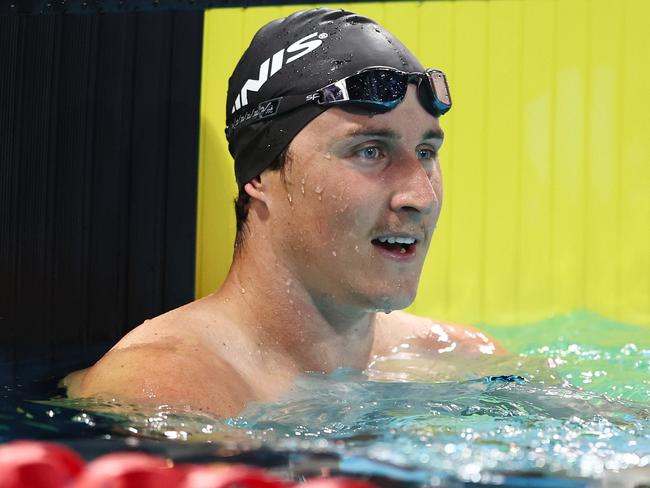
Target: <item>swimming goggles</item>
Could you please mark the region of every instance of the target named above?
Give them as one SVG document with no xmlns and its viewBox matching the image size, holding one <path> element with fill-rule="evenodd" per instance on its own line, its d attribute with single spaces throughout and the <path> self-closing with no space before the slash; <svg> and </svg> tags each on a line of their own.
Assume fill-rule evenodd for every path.
<svg viewBox="0 0 650 488">
<path fill-rule="evenodd" d="M 409 83 L 415 83 L 418 88 L 418 95 L 424 108 L 436 117 L 442 115 L 451 109 L 451 100 L 448 86 L 444 72 L 434 69 L 428 69 L 424 72 L 405 72 L 394 68 L 378 66 L 367 68 L 308 94 L 283 96 L 262 102 L 247 111 L 236 116 L 226 129 L 231 133 L 235 130 L 251 124 L 257 121 L 275 117 L 307 104 L 313 103 L 324 106 L 331 106 L 353 104 L 375 111 L 384 112 L 391 110 L 404 100 Z"/>
</svg>

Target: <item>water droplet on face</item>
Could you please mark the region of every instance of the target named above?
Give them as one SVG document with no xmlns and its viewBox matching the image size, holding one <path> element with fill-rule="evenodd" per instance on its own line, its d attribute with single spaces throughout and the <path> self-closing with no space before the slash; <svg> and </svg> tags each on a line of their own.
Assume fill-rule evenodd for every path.
<svg viewBox="0 0 650 488">
<path fill-rule="evenodd" d="M 314 192 L 317 194 L 322 194 L 322 193 L 324 189 L 320 185 L 316 185 L 314 188 Z"/>
<path fill-rule="evenodd" d="M 336 251 L 332 251 L 332 254 L 335 258 L 337 255 Z"/>
<path fill-rule="evenodd" d="M 245 288 L 242 287 L 240 291 L 241 291 L 242 294 L 246 293 L 245 292 Z"/>
<path fill-rule="evenodd" d="M 287 195 L 287 196 L 289 203 L 292 204 L 292 196 L 289 192 Z"/>
<path fill-rule="evenodd" d="M 324 158 L 328 160 L 331 160 L 331 154 L 332 153 L 328 152 L 324 154 Z"/>
</svg>

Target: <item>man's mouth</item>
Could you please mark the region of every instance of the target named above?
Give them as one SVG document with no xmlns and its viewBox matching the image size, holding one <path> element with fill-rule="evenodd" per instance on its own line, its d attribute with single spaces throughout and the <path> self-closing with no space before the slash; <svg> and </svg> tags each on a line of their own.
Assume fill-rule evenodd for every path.
<svg viewBox="0 0 650 488">
<path fill-rule="evenodd" d="M 416 238 L 404 236 L 381 236 L 372 240 L 371 243 L 380 250 L 383 254 L 398 258 L 403 258 L 412 257 L 415 253 L 418 241 Z"/>
</svg>

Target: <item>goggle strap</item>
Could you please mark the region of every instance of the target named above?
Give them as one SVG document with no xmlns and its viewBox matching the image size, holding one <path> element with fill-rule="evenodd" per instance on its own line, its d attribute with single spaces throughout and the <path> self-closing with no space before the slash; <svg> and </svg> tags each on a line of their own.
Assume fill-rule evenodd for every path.
<svg viewBox="0 0 650 488">
<path fill-rule="evenodd" d="M 315 92 L 307 95 L 288 95 L 260 102 L 257 106 L 249 109 L 236 116 L 234 121 L 228 125 L 227 130 L 231 132 L 243 128 L 261 120 L 272 118 L 291 111 L 305 104 L 319 99 L 319 92 Z"/>
</svg>

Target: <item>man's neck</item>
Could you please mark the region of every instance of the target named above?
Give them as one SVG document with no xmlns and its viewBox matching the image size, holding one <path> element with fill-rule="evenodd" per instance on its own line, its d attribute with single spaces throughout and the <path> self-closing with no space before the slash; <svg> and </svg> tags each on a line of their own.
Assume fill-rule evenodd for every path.
<svg viewBox="0 0 650 488">
<path fill-rule="evenodd" d="M 342 304 L 332 303 L 325 298 L 315 296 L 307 290 L 275 256 L 271 256 L 262 249 L 255 250 L 247 249 L 235 258 L 224 284 L 212 297 L 219 309 L 227 311 L 228 315 L 237 326 L 256 343 L 259 350 L 271 354 L 279 355 L 299 371 L 312 371 L 329 372 L 339 367 L 364 368 L 368 363 L 374 337 L 375 313 Z"/>
</svg>

